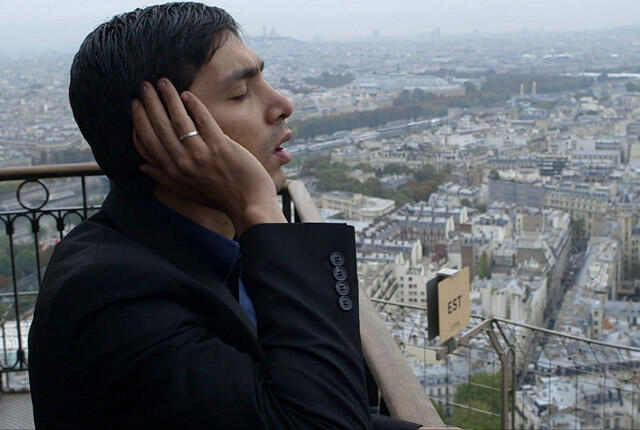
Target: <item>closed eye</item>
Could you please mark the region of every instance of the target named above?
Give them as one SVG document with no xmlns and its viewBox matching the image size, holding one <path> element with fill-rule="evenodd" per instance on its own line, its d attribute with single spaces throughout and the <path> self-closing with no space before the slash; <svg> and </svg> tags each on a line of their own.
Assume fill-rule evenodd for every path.
<svg viewBox="0 0 640 430">
<path fill-rule="evenodd" d="M 247 96 L 248 92 L 248 91 L 244 93 L 237 96 L 231 98 L 231 100 L 239 101 L 243 99 Z"/>
</svg>

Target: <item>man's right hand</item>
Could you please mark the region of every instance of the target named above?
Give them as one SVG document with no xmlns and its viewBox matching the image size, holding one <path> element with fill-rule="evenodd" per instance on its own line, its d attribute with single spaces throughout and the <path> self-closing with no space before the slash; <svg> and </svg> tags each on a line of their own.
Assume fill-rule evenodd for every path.
<svg viewBox="0 0 640 430">
<path fill-rule="evenodd" d="M 257 158 L 242 146 L 224 134 L 204 104 L 193 94 L 185 90 L 180 97 L 169 79 L 161 78 L 158 83 L 159 92 L 167 106 L 165 110 L 153 86 L 144 81 L 140 100 L 134 100 L 131 104 L 134 126 L 133 140 L 136 148 L 147 163 L 141 165 L 141 171 L 149 176 L 162 186 L 190 200 L 225 213 L 233 223 L 238 236 L 252 225 L 260 223 L 286 222 L 277 200 L 277 192 L 272 179 Z M 197 130 L 200 134 L 180 141 L 178 137 Z"/>
</svg>

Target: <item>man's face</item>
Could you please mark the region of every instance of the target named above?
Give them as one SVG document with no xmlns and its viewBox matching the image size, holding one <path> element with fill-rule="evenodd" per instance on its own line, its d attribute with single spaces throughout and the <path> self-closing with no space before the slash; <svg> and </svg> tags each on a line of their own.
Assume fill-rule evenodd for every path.
<svg viewBox="0 0 640 430">
<path fill-rule="evenodd" d="M 283 187 L 286 178 L 282 166 L 291 160 L 290 152 L 280 145 L 291 137 L 291 133 L 285 124 L 285 119 L 291 115 L 293 107 L 289 99 L 276 91 L 261 76 L 262 62 L 258 56 L 235 36 L 230 35 L 215 53 L 210 61 L 202 66 L 189 89 L 195 95 L 206 105 L 225 134 L 249 150 L 261 163 L 270 175 L 278 189 Z"/>
</svg>

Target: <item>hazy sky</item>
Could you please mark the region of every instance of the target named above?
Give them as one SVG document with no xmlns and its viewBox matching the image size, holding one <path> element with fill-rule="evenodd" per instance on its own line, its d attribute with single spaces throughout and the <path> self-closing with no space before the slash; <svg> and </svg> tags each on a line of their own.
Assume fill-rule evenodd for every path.
<svg viewBox="0 0 640 430">
<path fill-rule="evenodd" d="M 470 33 L 476 30 L 482 33 L 498 33 L 523 29 L 566 30 L 599 29 L 627 25 L 640 25 L 640 0 L 287 0 L 221 0 L 206 3 L 223 7 L 235 17 L 250 35 L 262 34 L 263 25 L 269 29 L 273 26 L 280 35 L 307 40 L 317 36 L 327 39 L 362 37 L 370 36 L 376 28 L 381 36 L 409 36 L 428 33 L 438 26 L 444 34 Z M 0 0 L 0 53 L 15 53 L 46 50 L 75 51 L 85 36 L 95 27 L 115 14 L 156 3 L 127 0 Z"/>
</svg>

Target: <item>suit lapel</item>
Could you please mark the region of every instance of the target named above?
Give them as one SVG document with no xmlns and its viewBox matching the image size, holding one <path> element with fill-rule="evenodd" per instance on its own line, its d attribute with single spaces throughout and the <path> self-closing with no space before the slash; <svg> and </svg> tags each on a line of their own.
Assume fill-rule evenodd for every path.
<svg viewBox="0 0 640 430">
<path fill-rule="evenodd" d="M 141 244 L 160 257 L 175 266 L 186 274 L 211 290 L 237 320 L 238 324 L 231 324 L 230 327 L 239 328 L 238 337 L 233 340 L 243 343 L 246 350 L 260 355 L 256 328 L 230 292 L 218 278 L 211 265 L 202 254 L 196 251 L 194 247 L 181 237 L 175 229 L 166 222 L 149 203 L 146 196 L 137 196 L 123 192 L 114 187 L 107 197 L 102 206 L 104 210 L 124 234 Z"/>
</svg>

